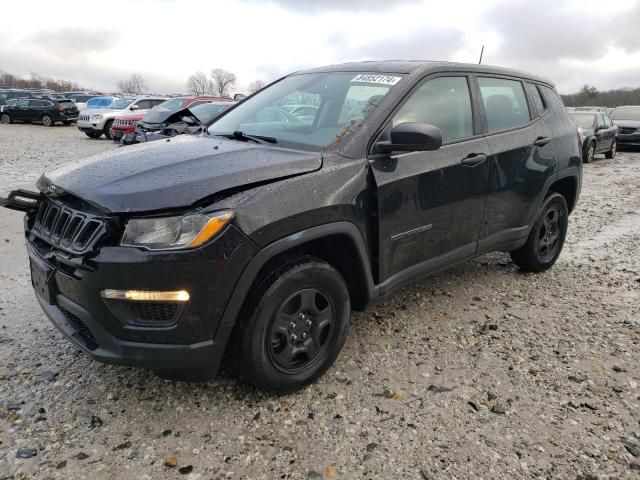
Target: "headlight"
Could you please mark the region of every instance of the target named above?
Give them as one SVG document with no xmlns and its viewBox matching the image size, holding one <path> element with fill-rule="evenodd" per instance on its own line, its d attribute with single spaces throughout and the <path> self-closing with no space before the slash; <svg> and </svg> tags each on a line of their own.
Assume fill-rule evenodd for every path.
<svg viewBox="0 0 640 480">
<path fill-rule="evenodd" d="M 102 114 L 99 114 L 95 115 L 91 115 L 90 119 L 91 121 L 95 121 L 100 120 L 103 116 Z"/>
<path fill-rule="evenodd" d="M 195 248 L 207 242 L 223 229 L 226 224 L 233 218 L 233 213 L 229 211 L 219 211 L 221 212 L 188 214 L 182 216 L 130 219 L 127 223 L 121 245 L 128 246 L 142 247 L 151 250 L 163 250 Z"/>
</svg>

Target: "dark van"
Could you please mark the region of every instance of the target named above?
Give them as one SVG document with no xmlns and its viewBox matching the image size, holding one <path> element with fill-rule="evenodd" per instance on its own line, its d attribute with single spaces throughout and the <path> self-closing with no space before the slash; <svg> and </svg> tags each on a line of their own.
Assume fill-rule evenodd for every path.
<svg viewBox="0 0 640 480">
<path fill-rule="evenodd" d="M 332 365 L 346 340 L 352 309 L 363 309 L 398 286 L 491 251 L 505 251 L 525 271 L 541 272 L 551 267 L 560 255 L 567 231 L 568 217 L 576 205 L 581 187 L 582 160 L 578 133 L 552 83 L 540 77 L 501 68 L 438 62 L 395 61 L 353 63 L 307 70 L 284 77 L 224 112 L 203 134 L 141 144 L 76 161 L 43 175 L 37 183 L 38 192 L 13 191 L 3 205 L 26 212 L 25 229 L 33 286 L 43 310 L 67 339 L 101 362 L 146 367 L 173 378 L 200 379 L 215 375 L 223 357 L 250 383 L 272 392 L 291 392 L 312 382 Z M 313 105 L 312 117 L 301 119 L 288 114 L 285 105 Z"/>
</svg>

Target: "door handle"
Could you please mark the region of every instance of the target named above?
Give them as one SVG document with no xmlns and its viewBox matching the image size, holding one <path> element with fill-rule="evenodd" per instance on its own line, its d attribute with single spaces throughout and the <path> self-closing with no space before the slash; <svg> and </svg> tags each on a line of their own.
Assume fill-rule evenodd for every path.
<svg viewBox="0 0 640 480">
<path fill-rule="evenodd" d="M 461 164 L 466 166 L 473 167 L 478 165 L 484 162 L 487 158 L 486 154 L 478 153 L 471 153 L 461 161 Z"/>
<path fill-rule="evenodd" d="M 534 145 L 540 147 L 544 146 L 549 143 L 552 139 L 553 138 L 547 137 L 539 137 L 534 141 Z"/>
</svg>

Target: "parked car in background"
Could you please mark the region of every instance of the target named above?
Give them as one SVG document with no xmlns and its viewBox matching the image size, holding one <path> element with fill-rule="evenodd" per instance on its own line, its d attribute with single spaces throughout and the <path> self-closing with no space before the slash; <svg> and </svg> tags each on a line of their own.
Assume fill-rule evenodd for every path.
<svg viewBox="0 0 640 480">
<path fill-rule="evenodd" d="M 212 102 L 225 103 L 232 105 L 237 103 L 229 99 L 214 97 L 178 97 L 169 99 L 153 108 L 145 114 L 139 125 L 148 132 L 159 131 L 164 128 L 169 118 L 174 116 L 174 114 L 187 108 L 191 108 L 203 104 Z"/>
<path fill-rule="evenodd" d="M 119 98 L 115 96 L 97 96 L 90 99 L 86 102 L 85 110 L 99 109 L 107 107 L 113 103 L 113 102 Z"/>
<path fill-rule="evenodd" d="M 24 227 L 33 287 L 40 306 L 55 326 L 74 345 L 98 361 L 149 368 L 173 379 L 201 380 L 215 376 L 224 354 L 239 374 L 254 386 L 281 394 L 298 390 L 318 379 L 335 362 L 347 338 L 352 310 L 361 310 L 402 285 L 492 251 L 506 251 L 523 271 L 540 272 L 551 268 L 560 256 L 581 187 L 582 163 L 576 130 L 552 84 L 543 78 L 511 70 L 474 64 L 390 61 L 350 63 L 297 72 L 271 84 L 221 115 L 203 135 L 179 137 L 79 160 L 42 174 L 37 183 L 38 192 L 14 191 L 0 205 L 26 212 Z M 286 122 L 275 112 L 291 97 L 312 98 L 322 121 L 311 125 Z M 366 107 L 342 116 L 361 101 Z"/>
<path fill-rule="evenodd" d="M 313 105 L 284 105 L 281 107 L 293 116 L 305 123 L 313 123 L 313 122 L 318 111 L 320 107 Z"/>
<path fill-rule="evenodd" d="M 36 95 L 29 90 L 21 89 L 8 89 L 6 90 L 0 91 L 0 105 L 4 105 L 8 100 L 22 98 L 30 98 Z"/>
<path fill-rule="evenodd" d="M 611 159 L 615 157 L 617 146 L 618 128 L 607 114 L 590 111 L 577 111 L 569 112 L 569 115 L 577 128 L 582 142 L 582 154 L 584 163 L 590 163 L 596 154 L 600 153 L 604 153 L 607 159 Z"/>
<path fill-rule="evenodd" d="M 135 133 L 131 133 L 122 138 L 122 144 L 126 145 L 151 141 L 169 138 L 182 134 L 196 134 L 201 132 L 217 118 L 222 113 L 235 104 L 237 102 L 222 101 L 224 102 L 211 102 L 185 108 L 176 112 L 167 118 L 160 129 L 147 130 L 141 121 L 139 122 Z"/>
<path fill-rule="evenodd" d="M 581 106 L 577 107 L 573 107 L 574 111 L 589 111 L 598 112 L 602 113 L 607 114 L 609 109 L 607 107 L 595 106 Z"/>
<path fill-rule="evenodd" d="M 108 139 L 112 139 L 110 130 L 115 118 L 123 114 L 128 111 L 143 110 L 147 110 L 167 100 L 167 97 L 138 96 L 136 97 L 125 97 L 114 100 L 108 107 L 97 109 L 87 109 L 80 114 L 78 120 L 78 128 L 88 136 L 95 139 L 99 138 L 104 134 Z"/>
<path fill-rule="evenodd" d="M 614 109 L 611 114 L 611 117 L 617 126 L 619 127 L 618 140 L 620 146 L 632 146 L 636 147 L 640 146 L 640 106 L 621 106 Z"/>
<path fill-rule="evenodd" d="M 87 109 L 87 102 L 92 99 L 98 97 L 98 94 L 86 93 L 76 93 L 71 95 L 66 95 L 66 97 L 73 101 L 76 105 L 79 111 L 81 112 Z M 98 107 L 92 107 L 95 108 L 100 108 Z"/>
<path fill-rule="evenodd" d="M 111 127 L 110 132 L 111 139 L 116 142 L 120 142 L 123 137 L 127 134 L 135 132 L 138 122 L 142 120 L 147 111 L 148 110 L 136 110 L 136 111 L 115 117 L 114 121 Z"/>
<path fill-rule="evenodd" d="M 19 99 L 10 105 L 3 106 L 0 116 L 0 123 L 9 124 L 16 121 L 27 122 L 40 122 L 45 126 L 52 126 L 56 123 L 60 122 L 67 125 L 73 122 L 77 121 L 79 112 L 74 103 L 67 99 L 60 99 L 49 97 L 42 97 L 40 98 L 33 98 Z"/>
</svg>

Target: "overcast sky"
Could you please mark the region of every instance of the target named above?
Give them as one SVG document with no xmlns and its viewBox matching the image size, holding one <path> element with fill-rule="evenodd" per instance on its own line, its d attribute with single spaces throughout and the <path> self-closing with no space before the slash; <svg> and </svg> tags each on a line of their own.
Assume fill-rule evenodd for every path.
<svg viewBox="0 0 640 480">
<path fill-rule="evenodd" d="M 270 81 L 286 73 L 313 66 L 369 59 L 412 59 L 445 60 L 477 63 L 481 46 L 485 45 L 484 63 L 523 69 L 552 79 L 562 93 L 571 93 L 587 82 L 601 89 L 640 85 L 640 0 L 539 0 L 535 1 L 493 0 L 450 1 L 410 0 L 153 0 L 65 1 L 34 0 L 3 2 L 0 35 L 0 70 L 27 76 L 30 72 L 75 81 L 87 87 L 108 91 L 115 91 L 117 81 L 135 72 L 144 75 L 152 92 L 183 92 L 188 75 L 220 66 L 237 74 L 239 92 L 255 79 Z"/>
</svg>

